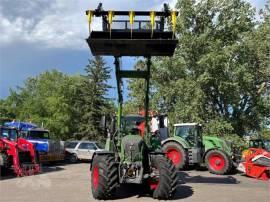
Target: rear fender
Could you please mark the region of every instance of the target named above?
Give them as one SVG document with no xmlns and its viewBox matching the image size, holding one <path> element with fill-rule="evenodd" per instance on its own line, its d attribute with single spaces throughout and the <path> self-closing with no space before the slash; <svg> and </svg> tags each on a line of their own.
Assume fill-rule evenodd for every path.
<svg viewBox="0 0 270 202">
<path fill-rule="evenodd" d="M 180 137 L 176 136 L 169 138 L 165 140 L 162 142 L 162 146 L 169 142 L 174 142 L 180 144 L 183 148 L 188 149 L 189 147 L 188 143 Z"/>
</svg>

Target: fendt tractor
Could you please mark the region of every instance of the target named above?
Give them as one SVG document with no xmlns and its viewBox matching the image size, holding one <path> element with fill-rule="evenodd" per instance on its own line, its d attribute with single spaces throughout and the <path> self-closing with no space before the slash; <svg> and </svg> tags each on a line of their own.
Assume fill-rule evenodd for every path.
<svg viewBox="0 0 270 202">
<path fill-rule="evenodd" d="M 38 164 L 36 155 L 35 150 L 33 144 L 22 138 L 18 137 L 18 131 L 14 128 L 0 126 L 0 169 L 1 177 L 9 168 L 13 167 L 14 172 L 19 176 L 23 176 L 32 175 L 40 172 L 40 165 Z"/>
<path fill-rule="evenodd" d="M 230 172 L 234 165 L 234 156 L 232 147 L 230 143 L 223 139 L 218 137 L 212 136 L 202 136 L 202 126 L 197 123 L 184 123 L 180 124 L 174 124 L 174 135 L 162 142 L 163 144 L 162 149 L 166 152 L 168 157 L 172 160 L 177 169 L 184 169 L 191 165 L 206 165 L 208 169 L 211 173 L 221 175 L 226 174 Z"/>
<path fill-rule="evenodd" d="M 159 12 L 151 11 L 104 11 L 101 3 L 96 10 L 89 10 L 85 12 L 88 17 L 90 35 L 87 41 L 93 55 L 114 56 L 115 60 L 115 66 L 118 94 L 118 108 L 117 117 L 110 118 L 109 121 L 103 121 L 103 126 L 109 125 L 112 127 L 106 127 L 107 134 L 106 151 L 99 151 L 94 154 L 91 166 L 91 184 L 93 197 L 96 199 L 110 199 L 117 187 L 121 184 L 140 184 L 153 195 L 153 198 L 160 199 L 168 199 L 172 197 L 177 185 L 177 175 L 175 167 L 172 163 L 161 150 L 161 143 L 156 135 L 150 132 L 148 123 L 149 119 L 148 113 L 151 59 L 152 56 L 172 56 L 178 42 L 174 34 L 176 19 L 178 12 L 169 10 L 165 3 L 164 10 Z M 122 116 L 123 95 L 123 78 L 144 79 L 145 83 L 145 100 L 144 111 L 146 112 L 144 116 L 136 115 Z M 140 56 L 146 58 L 147 70 L 142 71 L 128 70 L 121 69 L 120 64 L 120 56 Z M 91 31 L 90 26 L 93 17 L 102 17 L 102 31 Z M 171 18 L 172 31 L 165 31 L 165 21 L 169 21 Z M 145 132 L 142 134 L 139 126 L 142 121 L 145 121 Z M 115 16 L 120 20 L 114 20 Z M 134 19 L 138 16 L 138 20 Z"/>
<path fill-rule="evenodd" d="M 5 126 L 13 127 L 16 128 L 19 132 L 20 137 L 24 138 L 33 144 L 34 144 L 37 154 L 39 163 L 43 163 L 59 161 L 63 161 L 65 158 L 64 142 L 57 140 L 51 140 L 49 131 L 43 128 L 40 128 L 36 125 L 32 123 L 22 122 L 18 122 L 14 121 L 12 122 L 7 122 L 6 121 Z"/>
</svg>

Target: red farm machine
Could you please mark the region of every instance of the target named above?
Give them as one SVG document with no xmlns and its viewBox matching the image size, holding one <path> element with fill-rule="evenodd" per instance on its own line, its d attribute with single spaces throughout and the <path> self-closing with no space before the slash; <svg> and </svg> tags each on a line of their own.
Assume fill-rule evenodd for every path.
<svg viewBox="0 0 270 202">
<path fill-rule="evenodd" d="M 37 162 L 36 159 L 36 155 L 34 147 L 34 145 L 26 140 L 18 137 L 18 133 L 16 129 L 8 127 L 0 126 L 0 163 L 1 175 L 5 173 L 6 170 L 12 167 L 14 171 L 15 174 L 20 177 L 30 175 L 32 175 L 40 172 L 40 166 Z"/>
<path fill-rule="evenodd" d="M 242 172 L 246 174 L 247 176 L 262 180 L 269 180 L 270 178 L 270 152 L 264 149 L 260 148 L 248 148 L 250 149 L 244 151 L 242 157 L 241 161 L 239 164 L 237 169 Z"/>
</svg>

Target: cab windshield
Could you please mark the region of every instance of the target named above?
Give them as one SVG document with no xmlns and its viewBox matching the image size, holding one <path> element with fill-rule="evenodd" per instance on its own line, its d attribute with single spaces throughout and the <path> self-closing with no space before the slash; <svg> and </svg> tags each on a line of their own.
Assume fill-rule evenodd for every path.
<svg viewBox="0 0 270 202">
<path fill-rule="evenodd" d="M 140 124 L 144 122 L 145 118 L 143 116 L 137 115 L 129 115 L 122 117 L 121 122 L 121 126 L 124 132 L 125 133 L 130 134 L 128 133 L 136 134 L 140 134 L 140 132 L 141 132 L 139 128 Z"/>
<path fill-rule="evenodd" d="M 197 127 L 193 126 L 176 126 L 175 131 L 175 135 L 180 137 L 182 138 L 190 144 L 190 146 L 195 146 L 195 138 L 197 134 L 198 130 L 197 132 Z"/>
<path fill-rule="evenodd" d="M 50 139 L 49 134 L 49 132 L 47 131 L 30 131 L 29 134 L 28 138 L 29 136 L 29 138 L 38 139 Z"/>
<path fill-rule="evenodd" d="M 264 143 L 264 146 L 266 150 L 270 152 L 270 140 L 266 140 Z"/>
<path fill-rule="evenodd" d="M 17 137 L 17 131 L 13 129 L 1 129 L 1 133 L 0 134 L 1 138 L 7 138 L 13 140 L 15 140 Z"/>
<path fill-rule="evenodd" d="M 264 146 L 264 144 L 262 140 L 251 140 L 249 146 L 251 148 L 263 148 Z"/>
</svg>

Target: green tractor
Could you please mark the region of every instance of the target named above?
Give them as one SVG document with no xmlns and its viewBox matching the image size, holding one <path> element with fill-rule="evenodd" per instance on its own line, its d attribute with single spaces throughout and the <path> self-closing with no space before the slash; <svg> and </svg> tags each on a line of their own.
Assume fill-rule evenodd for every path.
<svg viewBox="0 0 270 202">
<path fill-rule="evenodd" d="M 101 125 L 107 135 L 106 148 L 104 151 L 98 151 L 94 153 L 91 168 L 91 182 L 92 194 L 94 198 L 99 200 L 110 199 L 117 188 L 121 184 L 139 184 L 145 187 L 144 190 L 150 192 L 155 199 L 168 199 L 172 197 L 176 189 L 178 180 L 176 169 L 171 160 L 167 158 L 165 154 L 161 149 L 161 143 L 156 134 L 150 132 L 148 123 L 149 119 L 148 114 L 150 79 L 151 56 L 172 56 L 176 47 L 178 41 L 172 31 L 164 31 L 164 24 L 167 18 L 172 16 L 175 20 L 177 13 L 169 10 L 167 5 L 164 5 L 164 11 L 159 12 L 129 11 L 104 11 L 101 3 L 96 10 L 89 10 L 86 12 L 90 26 L 92 17 L 102 17 L 103 27 L 103 31 L 90 31 L 90 35 L 87 40 L 93 55 L 101 55 L 114 56 L 115 60 L 115 67 L 118 95 L 118 109 L 117 116 L 109 118 L 103 117 Z M 145 100 L 144 111 L 146 112 L 144 116 L 135 115 L 123 116 L 122 114 L 123 98 L 122 94 L 123 90 L 123 79 L 128 79 L 131 78 L 143 79 L 145 82 Z M 146 58 L 147 66 L 147 70 L 140 71 L 132 70 L 123 70 L 120 66 L 120 56 L 142 56 Z M 149 18 L 152 20 L 134 20 L 135 15 L 140 18 Z M 125 25 L 113 28 L 115 22 Z M 114 16 L 122 17 L 122 20 L 113 20 Z M 140 129 L 141 124 L 145 124 L 144 128 L 143 133 Z M 153 29 L 148 29 L 145 25 L 151 25 Z M 126 15 L 129 19 L 123 20 Z M 158 16 L 159 20 L 155 20 Z M 124 27 L 124 30 L 119 28 Z"/>
<path fill-rule="evenodd" d="M 163 151 L 167 153 L 168 158 L 172 160 L 177 169 L 185 169 L 192 165 L 205 165 L 211 173 L 221 175 L 229 173 L 234 165 L 233 160 L 233 151 L 230 143 L 221 138 L 212 136 L 202 136 L 202 126 L 197 123 L 184 123 L 180 124 L 174 124 L 174 135 L 162 142 Z"/>
</svg>

